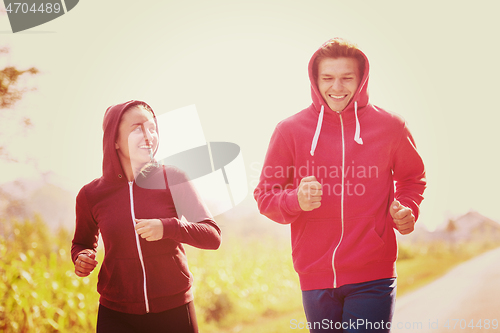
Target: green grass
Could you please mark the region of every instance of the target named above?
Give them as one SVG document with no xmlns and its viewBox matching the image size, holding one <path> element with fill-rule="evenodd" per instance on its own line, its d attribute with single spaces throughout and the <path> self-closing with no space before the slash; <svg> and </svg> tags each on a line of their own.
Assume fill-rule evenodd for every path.
<svg viewBox="0 0 500 333">
<path fill-rule="evenodd" d="M 289 239 L 265 237 L 258 239 L 244 239 L 227 235 L 220 249 L 216 251 L 208 251 L 187 247 L 189 266 L 195 278 L 194 293 L 200 333 L 248 333 L 252 332 L 267 333 L 289 331 L 292 318 L 305 323 L 298 278 L 292 267 Z M 53 236 L 40 219 L 22 222 L 0 221 L 0 278 L 0 332 L 94 332 L 99 297 L 96 291 L 97 269 L 88 278 L 79 278 L 75 275 L 69 252 L 72 235 L 63 230 Z M 468 243 L 451 245 L 437 242 L 429 244 L 409 245 L 401 246 L 398 264 L 398 297 L 444 274 L 455 265 L 497 245 L 493 243 Z M 102 263 L 102 250 L 98 259 Z"/>
</svg>

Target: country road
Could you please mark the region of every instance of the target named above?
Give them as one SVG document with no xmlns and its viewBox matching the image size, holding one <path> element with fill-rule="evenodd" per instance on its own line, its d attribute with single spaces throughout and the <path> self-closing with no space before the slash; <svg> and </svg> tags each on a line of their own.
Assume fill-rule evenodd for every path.
<svg viewBox="0 0 500 333">
<path fill-rule="evenodd" d="M 397 299 L 396 309 L 392 325 L 392 332 L 416 332 L 420 333 L 429 332 L 437 333 L 448 332 L 500 332 L 500 248 L 497 248 L 461 264 L 437 280 L 409 294 Z"/>
</svg>

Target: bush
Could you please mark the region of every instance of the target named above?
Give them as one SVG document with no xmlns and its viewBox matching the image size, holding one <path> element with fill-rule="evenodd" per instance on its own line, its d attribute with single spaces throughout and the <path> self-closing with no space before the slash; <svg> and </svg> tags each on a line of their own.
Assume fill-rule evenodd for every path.
<svg viewBox="0 0 500 333">
<path fill-rule="evenodd" d="M 18 221 L 1 221 L 3 228 L 0 234 L 0 271 L 2 279 L 0 286 L 0 332 L 94 332 L 96 325 L 99 295 L 96 290 L 98 267 L 89 277 L 79 278 L 74 273 L 74 267 L 70 258 L 71 234 L 63 229 L 52 233 L 39 217 L 30 220 Z M 219 328 L 252 321 L 259 317 L 288 311 L 301 306 L 299 280 L 293 269 L 288 240 L 277 240 L 269 238 L 264 240 L 241 240 L 224 242 L 218 251 L 205 251 L 186 246 L 189 264 L 195 280 L 194 289 L 196 309 L 200 330 L 217 332 Z M 102 251 L 100 251 L 98 261 L 102 262 Z"/>
<path fill-rule="evenodd" d="M 3 222 L 6 226 L 3 236 L 0 240 L 0 255 L 2 259 L 0 266 L 2 281 L 0 285 L 0 295 L 4 295 L 0 301 L 0 332 L 56 332 L 60 331 L 83 332 L 95 331 L 97 300 L 95 289 L 95 276 L 81 279 L 74 274 L 73 268 L 68 249 L 71 240 L 67 231 L 60 231 L 56 236 L 51 234 L 44 223 L 40 218 L 36 217 L 32 220 Z"/>
<path fill-rule="evenodd" d="M 301 295 L 298 277 L 293 269 L 289 240 L 265 238 L 260 240 L 254 239 L 241 239 L 224 242 L 218 251 L 203 251 L 191 248 L 187 249 L 189 265 L 195 279 L 194 293 L 200 327 L 207 331 L 213 330 L 215 333 L 217 327 L 226 327 L 247 322 L 251 322 L 263 316 L 291 311 L 301 307 Z"/>
<path fill-rule="evenodd" d="M 99 296 L 96 290 L 98 267 L 89 277 L 80 278 L 75 275 L 73 264 L 70 258 L 71 234 L 63 229 L 52 233 L 39 217 L 30 220 L 20 221 L 0 221 L 0 277 L 0 332 L 95 332 Z M 242 328 L 246 323 L 257 322 L 296 311 L 302 311 L 300 286 L 297 275 L 293 269 L 289 240 L 272 238 L 246 239 L 225 235 L 225 240 L 218 251 L 201 250 L 186 246 L 189 266 L 195 278 L 194 287 L 195 303 L 200 330 L 206 333 L 228 331 L 237 325 Z M 499 244 L 484 242 L 454 243 L 432 242 L 419 244 L 402 244 L 399 249 L 398 270 L 398 293 L 406 292 L 437 277 L 456 264 Z M 102 262 L 102 250 L 97 261 Z"/>
</svg>

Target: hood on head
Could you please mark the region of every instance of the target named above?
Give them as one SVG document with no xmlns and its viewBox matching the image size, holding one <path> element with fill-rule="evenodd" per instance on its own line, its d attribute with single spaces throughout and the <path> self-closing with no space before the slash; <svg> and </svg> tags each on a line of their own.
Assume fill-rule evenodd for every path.
<svg viewBox="0 0 500 333">
<path fill-rule="evenodd" d="M 103 176 L 106 180 L 115 181 L 127 181 L 115 147 L 115 143 L 117 138 L 120 121 L 125 111 L 134 106 L 139 105 L 146 105 L 152 112 L 152 108 L 147 103 L 136 100 L 132 100 L 127 102 L 110 106 L 106 111 L 103 122 Z M 153 111 L 155 122 L 157 121 Z"/>
<path fill-rule="evenodd" d="M 321 112 L 320 111 L 323 105 L 325 112 L 333 112 L 328 105 L 321 95 L 319 91 L 318 86 L 313 74 L 313 67 L 314 61 L 318 55 L 320 51 L 324 46 L 336 41 L 345 41 L 340 38 L 333 38 L 324 43 L 313 55 L 310 59 L 308 69 L 309 73 L 309 77 L 311 84 L 311 92 L 313 103 L 315 107 L 317 112 Z M 350 111 L 354 111 L 354 102 L 357 101 L 357 108 L 362 108 L 368 104 L 368 87 L 369 67 L 369 63 L 367 58 L 365 54 L 361 51 L 360 52 L 364 56 L 365 62 L 364 71 L 361 76 L 362 78 L 359 85 L 357 90 L 352 99 L 346 107 L 342 112 Z"/>
<path fill-rule="evenodd" d="M 310 153 L 312 157 L 314 155 L 321 132 L 323 120 L 325 113 L 332 116 L 335 111 L 331 110 L 319 91 L 317 82 L 314 76 L 314 62 L 317 57 L 324 46 L 334 42 L 343 42 L 344 40 L 340 38 L 333 38 L 324 43 L 313 55 L 310 60 L 308 68 L 311 85 L 311 93 L 314 107 L 318 115 L 317 126 L 312 140 Z M 356 126 L 354 140 L 358 145 L 363 145 L 363 140 L 361 137 L 361 132 L 360 123 L 358 117 L 358 109 L 365 107 L 368 103 L 368 87 L 369 65 L 368 59 L 364 53 L 358 49 L 364 58 L 364 68 L 361 80 L 356 92 L 345 108 L 339 113 L 342 113 L 346 119 L 354 119 Z"/>
</svg>

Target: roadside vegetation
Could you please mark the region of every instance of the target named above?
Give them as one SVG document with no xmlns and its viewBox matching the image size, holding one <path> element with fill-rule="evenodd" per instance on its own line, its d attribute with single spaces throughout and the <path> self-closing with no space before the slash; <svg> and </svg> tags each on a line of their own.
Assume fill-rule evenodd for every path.
<svg viewBox="0 0 500 333">
<path fill-rule="evenodd" d="M 227 236 L 219 251 L 205 251 L 187 247 L 189 266 L 195 277 L 195 301 L 200 332 L 281 332 L 289 330 L 291 319 L 304 322 L 298 277 L 293 269 L 289 239 L 268 237 L 246 239 Z M 70 255 L 71 233 L 63 229 L 55 233 L 51 232 L 40 218 L 21 221 L 0 221 L 0 332 L 94 332 L 97 317 L 98 295 L 96 291 L 97 269 L 88 278 L 78 278 L 74 273 Z M 417 245 L 401 245 L 398 263 L 398 297 L 442 275 L 454 266 L 500 244 L 492 242 L 447 243 L 435 242 Z M 98 261 L 102 262 L 103 251 L 100 251 Z"/>
</svg>

